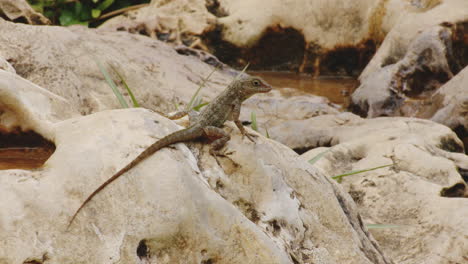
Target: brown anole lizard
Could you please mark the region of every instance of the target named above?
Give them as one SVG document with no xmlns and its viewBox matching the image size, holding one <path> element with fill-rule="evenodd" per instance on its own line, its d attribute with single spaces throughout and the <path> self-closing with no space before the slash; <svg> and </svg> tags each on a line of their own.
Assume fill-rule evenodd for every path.
<svg viewBox="0 0 468 264">
<path fill-rule="evenodd" d="M 231 136 L 221 128 L 226 120 L 233 120 L 243 136 L 246 136 L 253 142 L 252 138 L 245 130 L 239 118 L 242 101 L 257 93 L 263 93 L 271 91 L 271 86 L 260 78 L 247 76 L 233 81 L 227 88 L 196 115 L 189 115 L 190 125 L 185 129 L 180 130 L 168 135 L 157 141 L 147 148 L 127 165 L 116 173 L 90 194 L 73 215 L 68 225 L 67 229 L 71 225 L 78 214 L 84 207 L 94 196 L 120 176 L 134 167 L 139 163 L 160 149 L 175 143 L 189 141 L 199 138 L 204 137 L 214 140 L 211 144 L 210 154 L 217 155 L 219 150 L 228 142 Z M 188 113 L 186 111 L 181 115 L 177 115 L 179 118 Z"/>
</svg>

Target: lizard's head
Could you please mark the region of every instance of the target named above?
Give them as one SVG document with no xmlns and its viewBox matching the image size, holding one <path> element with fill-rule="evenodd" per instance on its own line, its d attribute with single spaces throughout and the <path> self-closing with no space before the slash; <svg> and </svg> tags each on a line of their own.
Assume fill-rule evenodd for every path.
<svg viewBox="0 0 468 264">
<path fill-rule="evenodd" d="M 239 81 L 240 82 L 241 86 L 241 93 L 247 98 L 251 96 L 256 93 L 265 93 L 271 91 L 272 87 L 262 79 L 260 77 L 250 76 L 246 76 L 248 77 L 243 77 L 237 81 Z"/>
</svg>

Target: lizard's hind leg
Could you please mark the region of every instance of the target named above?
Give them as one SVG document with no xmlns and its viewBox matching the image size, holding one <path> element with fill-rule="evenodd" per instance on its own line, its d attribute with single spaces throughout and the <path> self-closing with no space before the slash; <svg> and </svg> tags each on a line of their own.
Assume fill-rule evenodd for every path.
<svg viewBox="0 0 468 264">
<path fill-rule="evenodd" d="M 189 111 L 188 114 L 190 124 L 194 124 L 197 123 L 197 119 L 198 119 L 200 113 L 192 109 L 192 110 Z"/>
<path fill-rule="evenodd" d="M 211 139 L 215 139 L 211 144 L 210 154 L 215 155 L 222 155 L 219 151 L 230 139 L 231 138 L 229 134 L 222 129 L 217 127 L 212 126 L 208 126 L 208 127 L 203 128 L 203 130 L 206 136 Z"/>
</svg>

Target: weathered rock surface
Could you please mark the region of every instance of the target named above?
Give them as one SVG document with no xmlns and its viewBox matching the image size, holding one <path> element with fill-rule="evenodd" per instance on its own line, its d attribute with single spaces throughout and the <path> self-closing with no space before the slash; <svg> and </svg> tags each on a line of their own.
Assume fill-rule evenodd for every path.
<svg viewBox="0 0 468 264">
<path fill-rule="evenodd" d="M 0 34 L 0 57 L 4 57 L 9 69 L 16 72 L 21 76 L 65 98 L 73 111 L 86 114 L 119 107 L 118 102 L 97 64 L 97 60 L 112 74 L 112 70 L 106 64 L 112 64 L 124 77 L 139 102 L 143 107 L 167 113 L 175 110 L 174 104 L 186 105 L 204 78 L 208 76 L 214 68 L 199 60 L 222 67 L 212 56 L 206 56 L 190 49 L 182 49 L 178 52 L 188 55 L 180 55 L 169 46 L 157 40 L 124 32 L 112 32 L 101 30 L 90 30 L 80 27 L 36 27 L 0 21 L 0 26 L 4 34 Z M 339 112 L 324 98 L 307 95 L 291 96 L 289 90 L 285 89 L 280 92 L 276 91 L 268 95 L 251 98 L 242 109 L 241 120 L 250 121 L 251 112 L 256 112 L 261 130 L 264 135 L 264 128 L 274 127 L 286 119 L 301 119 L 325 113 L 335 113 Z M 212 75 L 200 94 L 204 101 L 209 101 L 227 86 L 237 73 L 226 67 Z M 115 82 L 120 83 L 115 76 Z"/>
<path fill-rule="evenodd" d="M 329 177 L 352 171 L 367 169 L 389 164 L 393 166 L 341 178 L 342 185 L 355 200 L 366 224 L 396 225 L 396 227 L 385 227 L 371 230 L 386 254 L 390 255 L 397 263 L 464 263 L 468 257 L 468 230 L 463 227 L 468 225 L 468 191 L 467 186 L 468 156 L 463 153 L 463 145 L 453 132 L 448 128 L 433 122 L 420 119 L 406 118 L 387 118 L 363 119 L 348 113 L 336 115 L 320 116 L 310 120 L 309 126 L 316 126 L 315 131 L 317 145 L 331 146 L 313 149 L 301 156 L 308 161 L 320 153 L 328 151 L 313 165 Z M 324 144 L 321 134 L 327 134 L 330 140 Z"/>
<path fill-rule="evenodd" d="M 442 26 L 438 26 L 429 29 L 420 34 L 412 43 L 409 47 L 404 57 L 396 63 L 388 65 L 364 79 L 358 89 L 353 93 L 352 98 L 354 111 L 358 112 L 368 117 L 385 116 L 410 116 L 415 114 L 414 108 L 406 109 L 407 102 L 413 98 L 428 98 L 443 84 L 452 78 L 453 74 L 450 65 L 453 61 L 451 36 L 452 32 L 450 28 Z"/>
<path fill-rule="evenodd" d="M 100 70 L 97 63 L 101 64 L 110 74 L 115 75 L 109 65 L 115 68 L 122 74 L 141 105 L 147 108 L 167 112 L 175 109 L 174 104 L 186 104 L 195 92 L 202 80 L 208 76 L 213 67 L 192 56 L 185 56 L 177 54 L 172 48 L 160 41 L 124 32 L 110 32 L 103 30 L 91 30 L 81 26 L 65 27 L 37 27 L 21 24 L 14 24 L 0 19 L 0 56 L 10 63 L 19 75 L 67 99 L 71 108 L 86 114 L 119 107 L 119 103 Z M 206 99 L 212 98 L 220 92 L 233 78 L 233 74 L 217 71 L 211 77 L 206 88 L 201 91 L 202 97 Z M 120 84 L 119 78 L 114 77 L 115 83 Z"/>
<path fill-rule="evenodd" d="M 403 47 L 422 29 L 445 22 L 453 22 L 466 14 L 467 6 L 465 0 L 454 0 L 450 1 L 430 0 L 410 1 L 404 0 L 382 1 L 369 0 L 361 1 L 334 0 L 296 1 L 266 0 L 183 0 L 173 1 L 153 0 L 149 6 L 112 19 L 101 27 L 141 33 L 179 44 L 184 43 L 193 47 L 208 49 L 225 63 L 242 65 L 249 61 L 252 69 L 267 69 L 296 70 L 317 74 L 358 75 L 372 57 L 377 47 L 394 27 L 405 30 L 403 34 L 393 36 L 401 38 L 403 43 L 387 43 L 385 50 Z M 375 60 L 374 67 L 381 65 Z"/>
<path fill-rule="evenodd" d="M 411 4 L 407 1 L 389 1 L 388 6 L 395 11 L 390 15 L 385 16 L 384 20 L 390 20 L 387 25 L 391 25 L 385 38 L 378 50 L 360 76 L 361 81 L 364 82 L 366 78 L 371 76 L 387 65 L 397 62 L 403 58 L 408 52 L 409 48 L 421 32 L 442 24 L 448 24 L 457 25 L 460 32 L 460 36 L 454 33 L 452 41 L 456 41 L 460 47 L 460 51 L 453 53 L 457 55 L 455 59 L 460 59 L 459 64 L 467 65 L 468 61 L 466 46 L 466 40 L 464 37 L 467 31 L 464 22 L 468 21 L 468 2 L 464 0 L 452 0 L 448 1 L 434 0 L 411 1 Z M 403 5 L 412 5 L 414 9 L 410 12 L 405 12 L 402 8 Z"/>
<path fill-rule="evenodd" d="M 468 146 L 468 67 L 467 67 L 439 89 L 431 98 L 432 103 L 425 107 L 421 107 L 421 115 L 424 115 L 434 121 L 445 125 L 453 129 L 464 141 L 466 146 Z"/>
<path fill-rule="evenodd" d="M 241 113 L 240 119 L 246 121 L 251 121 L 252 112 L 254 112 L 257 119 L 258 127 L 259 132 L 265 135 L 270 133 L 270 131 L 274 131 L 274 134 L 270 134 L 271 138 L 278 141 L 279 134 L 276 131 L 276 127 L 281 126 L 285 122 L 293 120 L 297 121 L 304 120 L 317 116 L 327 114 L 336 114 L 340 112 L 338 106 L 334 105 L 325 97 L 310 95 L 291 88 L 283 88 L 279 90 L 274 90 L 266 94 L 259 94 L 245 101 Z M 295 137 L 289 133 L 285 136 Z"/>
<path fill-rule="evenodd" d="M 468 86 L 464 85 L 468 70 L 460 71 L 462 66 L 468 64 L 468 57 L 459 46 L 455 39 L 467 42 L 466 36 L 468 29 L 467 25 L 459 25 L 443 25 L 430 28 L 420 33 L 410 44 L 404 57 L 396 62 L 390 62 L 392 58 L 386 57 L 389 61 L 387 65 L 369 74 L 363 73 L 361 84 L 353 94 L 351 108 L 354 112 L 366 117 L 387 116 L 406 116 L 430 119 L 448 126 L 454 130 L 460 138 L 465 141 L 465 146 L 468 146 L 468 125 L 467 121 Z M 449 81 L 455 75 L 454 81 Z M 458 36 L 463 31 L 462 37 Z"/>
<path fill-rule="evenodd" d="M 208 145 L 199 143 L 191 144 L 193 153 L 183 143 L 159 151 L 104 190 L 83 210 L 69 230 L 65 229 L 71 215 L 90 192 L 152 142 L 178 128 L 170 121 L 148 110 L 136 109 L 106 111 L 70 119 L 63 115 L 63 101 L 57 96 L 11 73 L 0 70 L 1 110 L 9 113 L 9 119 L 38 132 L 55 143 L 56 151 L 41 169 L 33 170 L 0 170 L 0 242 L 0 263 L 214 263 L 392 263 L 381 254 L 364 226 L 350 197 L 335 183 L 318 172 L 289 149 L 280 144 L 259 136 L 255 144 L 242 139 L 234 125 L 227 125 L 234 138 L 226 146 L 226 157 L 213 157 L 208 154 Z M 16 110 L 9 112 L 2 108 L 13 104 Z M 2 127 L 8 120 L 0 119 Z"/>
<path fill-rule="evenodd" d="M 26 0 L 0 0 L 0 15 L 5 17 L 12 21 L 26 23 L 36 25 L 47 25 L 52 23 L 47 18 L 40 13 L 35 11 L 28 3 Z"/>
</svg>

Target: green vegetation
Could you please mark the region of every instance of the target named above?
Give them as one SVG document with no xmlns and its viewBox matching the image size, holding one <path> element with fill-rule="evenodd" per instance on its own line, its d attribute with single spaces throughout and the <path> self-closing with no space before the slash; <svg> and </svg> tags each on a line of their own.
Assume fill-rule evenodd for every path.
<svg viewBox="0 0 468 264">
<path fill-rule="evenodd" d="M 53 24 L 65 26 L 75 24 L 79 24 L 94 27 L 99 25 L 105 19 L 123 12 L 140 7 L 144 4 L 149 3 L 150 0 L 27 0 L 32 7 L 37 11 L 43 14 L 50 19 Z"/>
<path fill-rule="evenodd" d="M 256 131 L 258 132 L 258 127 L 256 117 L 256 115 L 254 111 L 252 111 L 251 114 L 251 128 Z"/>
<path fill-rule="evenodd" d="M 371 168 L 367 169 L 353 171 L 347 172 L 346 173 L 334 176 L 331 177 L 331 178 L 336 180 L 339 182 L 341 182 L 342 178 L 348 176 L 375 170 L 386 167 L 392 166 L 395 164 L 386 164 L 388 165 L 384 165 Z M 309 163 L 313 165 L 314 164 L 319 160 L 326 154 L 331 151 L 332 148 L 329 149 L 320 153 L 315 156 L 310 160 L 309 159 Z"/>
<path fill-rule="evenodd" d="M 133 105 L 133 107 L 140 107 L 140 106 L 135 97 L 129 86 L 128 87 L 127 83 L 120 72 L 113 66 L 111 65 L 109 65 L 114 72 L 119 78 L 127 91 L 132 101 Z"/>
<path fill-rule="evenodd" d="M 215 67 L 209 74 L 206 78 L 204 78 L 202 82 L 199 86 L 196 91 L 187 105 L 185 109 L 186 111 L 190 111 L 192 109 L 198 111 L 202 108 L 201 107 L 208 104 L 206 101 L 206 103 L 202 102 L 202 100 L 198 95 L 200 91 L 205 85 L 211 76 L 218 68 Z"/>
<path fill-rule="evenodd" d="M 95 60 L 95 61 L 104 77 L 107 83 L 114 93 L 114 94 L 117 98 L 122 108 L 129 108 L 129 106 L 116 84 L 111 77 L 109 73 L 101 63 L 97 60 Z M 140 106 L 135 97 L 133 93 L 125 80 L 123 76 L 116 68 L 109 64 L 109 66 L 118 77 L 124 86 L 130 97 L 133 104 L 133 107 L 138 107 Z"/>
<path fill-rule="evenodd" d="M 96 60 L 96 64 L 97 64 L 101 72 L 105 78 L 107 83 L 111 89 L 112 89 L 120 104 L 122 108 L 129 108 L 128 104 L 127 103 L 123 97 L 122 94 L 117 87 L 117 86 L 110 76 L 110 75 L 100 62 Z"/>
<path fill-rule="evenodd" d="M 402 227 L 400 225 L 384 224 L 366 224 L 366 227 L 369 229 L 383 229 L 394 228 L 398 228 Z"/>
<path fill-rule="evenodd" d="M 348 172 L 346 173 L 334 176 L 331 178 L 336 180 L 339 182 L 341 182 L 343 176 L 344 177 L 353 175 L 370 171 L 375 170 L 386 167 L 393 166 L 393 164 L 386 164 L 388 165 L 384 165 L 367 169 L 360 170 Z"/>
</svg>

